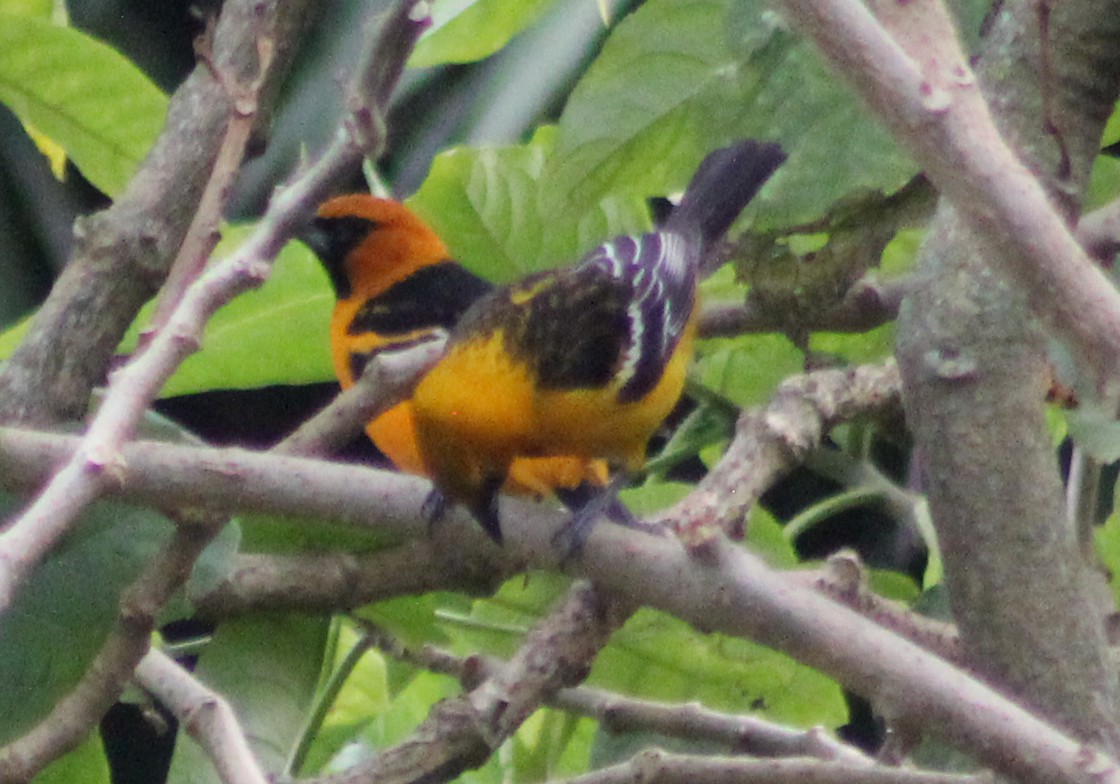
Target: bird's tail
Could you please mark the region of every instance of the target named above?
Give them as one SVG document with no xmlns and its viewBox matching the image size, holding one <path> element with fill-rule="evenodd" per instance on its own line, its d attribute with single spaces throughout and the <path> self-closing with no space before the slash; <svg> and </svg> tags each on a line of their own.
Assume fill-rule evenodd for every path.
<svg viewBox="0 0 1120 784">
<path fill-rule="evenodd" d="M 673 211 L 664 226 L 666 230 L 686 233 L 699 232 L 705 250 L 721 238 L 740 213 L 787 157 L 777 143 L 742 140 L 714 151 L 701 162 L 679 204 Z"/>
</svg>

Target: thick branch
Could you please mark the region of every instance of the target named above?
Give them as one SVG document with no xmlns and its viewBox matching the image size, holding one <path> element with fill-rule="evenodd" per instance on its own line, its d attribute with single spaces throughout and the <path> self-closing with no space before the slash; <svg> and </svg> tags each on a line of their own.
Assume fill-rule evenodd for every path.
<svg viewBox="0 0 1120 784">
<path fill-rule="evenodd" d="M 1068 228 L 1098 144 L 1101 127 L 1117 96 L 1118 5 L 1110 0 L 1005 4 L 997 15 L 981 59 L 983 86 L 1007 136 L 1049 185 L 1049 194 L 1002 139 L 977 81 L 960 50 L 947 10 L 936 0 L 879 4 L 877 22 L 862 4 L 845 0 L 786 0 L 783 5 L 915 157 L 944 198 L 919 261 L 919 277 L 926 281 L 905 302 L 899 320 L 899 357 L 905 376 L 907 412 L 927 471 L 930 503 L 945 558 L 946 579 L 965 649 L 973 665 L 1080 734 L 1113 750 L 1120 748 L 1120 697 L 1088 571 L 1065 528 L 1061 485 L 1042 411 L 1044 343 L 1027 309 L 1068 345 L 1092 381 L 1111 399 L 1116 392 L 1120 339 L 1120 295 L 1076 243 Z"/>
</svg>

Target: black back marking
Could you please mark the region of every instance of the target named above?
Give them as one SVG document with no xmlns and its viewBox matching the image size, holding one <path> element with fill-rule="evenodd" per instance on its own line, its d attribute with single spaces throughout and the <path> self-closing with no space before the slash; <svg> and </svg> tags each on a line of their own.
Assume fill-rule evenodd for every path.
<svg viewBox="0 0 1120 784">
<path fill-rule="evenodd" d="M 491 284 L 450 260 L 421 268 L 368 301 L 358 310 L 347 329 L 349 334 L 355 335 L 372 332 L 388 336 L 435 328 L 451 329 L 473 303 L 494 288 Z"/>
<path fill-rule="evenodd" d="M 578 267 L 554 276 L 553 282 L 528 301 L 520 342 L 527 359 L 535 369 L 540 387 L 548 389 L 598 388 L 608 385 L 619 368 L 630 333 L 628 312 L 629 288 L 626 282 L 611 277 L 594 268 Z"/>
</svg>

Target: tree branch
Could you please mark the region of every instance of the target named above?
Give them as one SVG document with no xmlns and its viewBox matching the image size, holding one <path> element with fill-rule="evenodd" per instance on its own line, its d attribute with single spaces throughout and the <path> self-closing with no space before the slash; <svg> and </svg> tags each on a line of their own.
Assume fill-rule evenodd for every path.
<svg viewBox="0 0 1120 784">
<path fill-rule="evenodd" d="M 874 761 L 861 751 L 840 741 L 820 727 L 806 731 L 792 729 L 752 716 L 726 714 L 708 709 L 697 703 L 681 704 L 662 703 L 626 697 L 619 694 L 585 686 L 561 689 L 547 703 L 553 707 L 597 720 L 605 731 L 616 733 L 638 731 L 651 732 L 687 740 L 724 744 L 739 754 L 768 757 L 805 756 L 867 767 L 874 766 Z M 414 651 L 406 648 L 393 639 L 375 630 L 372 634 L 375 645 L 390 656 L 422 668 L 456 677 L 469 689 L 498 672 L 505 663 L 492 657 L 474 656 L 463 658 L 429 646 Z"/>
<path fill-rule="evenodd" d="M 1120 339 L 1120 295 L 1074 239 L 1068 228 L 1118 91 L 1118 7 L 1114 0 L 1079 0 L 1054 6 L 1028 3 L 1004 5 L 989 32 L 980 61 L 984 92 L 961 52 L 948 12 L 938 0 L 877 4 L 877 20 L 864 5 L 847 0 L 783 0 L 784 9 L 846 77 L 923 168 L 944 198 L 917 264 L 924 285 L 911 292 L 900 313 L 897 351 L 904 376 L 907 413 L 927 472 L 930 506 L 943 550 L 946 578 L 964 645 L 973 666 L 1077 733 L 1115 752 L 1120 746 L 1120 690 L 1111 664 L 1091 574 L 1064 529 L 1062 489 L 1040 402 L 1045 388 L 1044 343 L 1027 309 L 1064 343 L 1107 402 L 1117 400 Z M 1049 194 L 1004 141 L 985 100 L 985 94 L 1009 139 L 1049 185 Z"/>
<path fill-rule="evenodd" d="M 172 712 L 182 726 L 208 754 L 220 779 L 227 784 L 268 784 L 269 780 L 254 757 L 244 732 L 228 702 L 219 694 L 207 688 L 169 657 L 157 650 L 151 649 L 136 666 L 135 681 Z"/>
<path fill-rule="evenodd" d="M 788 315 L 749 299 L 746 303 L 713 303 L 705 305 L 701 314 L 699 330 L 702 337 L 732 336 L 746 333 L 767 332 L 785 332 L 793 327 L 808 331 L 849 332 L 866 332 L 891 321 L 897 316 L 899 305 L 912 282 L 907 278 L 883 282 L 870 275 L 864 277 L 850 288 L 839 303 L 820 312 L 810 311 L 810 319 L 791 324 Z"/>
<path fill-rule="evenodd" d="M 576 583 L 557 609 L 531 630 L 522 646 L 510 661 L 466 695 L 439 703 L 409 739 L 342 773 L 312 780 L 321 784 L 359 784 L 367 781 L 382 784 L 451 780 L 464 771 L 479 766 L 533 712 L 561 688 L 584 680 L 596 655 L 627 615 L 588 583 Z"/>
<path fill-rule="evenodd" d="M 991 780 L 988 776 L 933 772 L 886 766 L 865 767 L 857 765 L 798 759 L 762 760 L 677 754 L 648 748 L 624 763 L 604 768 L 581 776 L 559 780 L 558 784 L 627 784 L 638 781 L 654 784 L 690 784 L 701 781 L 717 784 L 797 784 L 852 784 L 859 782 L 866 784 L 982 784 Z"/>
<path fill-rule="evenodd" d="M 848 370 L 819 371 L 782 382 L 769 405 L 746 411 L 741 415 L 733 441 L 719 462 L 699 484 L 696 490 L 663 516 L 676 521 L 679 535 L 686 546 L 699 547 L 725 530 L 740 539 L 747 513 L 764 491 L 777 479 L 801 463 L 808 452 L 818 446 L 822 438 L 834 424 L 864 415 L 874 416 L 899 406 L 901 386 L 896 365 L 889 363 L 882 366 L 866 366 Z"/>
<path fill-rule="evenodd" d="M 397 81 L 409 52 L 429 19 L 415 15 L 412 1 L 401 0 L 359 58 L 349 102 L 351 110 L 334 142 L 321 159 L 272 202 L 258 230 L 238 252 L 193 284 L 153 343 L 114 379 L 105 401 L 82 444 L 20 521 L 0 536 L 0 567 L 5 560 L 16 567 L 0 574 L 6 583 L 0 591 L 0 608 L 6 608 L 20 581 L 80 511 L 81 505 L 70 500 L 69 491 L 87 502 L 113 484 L 105 466 L 120 467 L 120 448 L 155 393 L 186 353 L 183 338 L 200 334 L 206 315 L 241 288 L 264 279 L 267 263 L 340 174 L 359 163 L 365 150 L 377 150 L 384 136 L 379 111 Z M 29 780 L 50 761 L 77 745 L 118 695 L 147 647 L 156 614 L 188 577 L 198 555 L 227 522 L 226 517 L 200 514 L 179 526 L 169 544 L 122 597 L 119 620 L 82 680 L 34 730 L 0 750 L 0 782 Z M 61 513 L 50 508 L 61 500 L 65 505 Z"/>
<path fill-rule="evenodd" d="M 895 138 L 918 162 L 941 194 L 953 202 L 962 218 L 984 242 L 989 258 L 1005 278 L 1025 291 L 1034 311 L 1056 334 L 1066 340 L 1103 387 L 1110 383 L 1120 362 L 1120 295 L 1076 242 L 1063 219 L 1053 210 L 1044 189 L 1003 141 L 993 121 L 971 68 L 959 47 L 949 15 L 937 0 L 877 5 L 882 24 L 865 5 L 849 0 L 781 0 L 780 5 L 793 23 L 811 39 L 893 132 Z"/>
<path fill-rule="evenodd" d="M 264 282 L 272 260 L 340 176 L 357 166 L 366 152 L 376 155 L 384 141 L 380 102 L 389 93 L 403 68 L 404 58 L 429 21 L 410 19 L 413 3 L 401 1 L 361 60 L 354 79 L 345 131 L 340 131 L 328 151 L 292 185 L 276 193 L 254 234 L 231 256 L 209 270 L 190 287 L 168 321 L 167 327 L 155 336 L 149 347 L 113 376 L 105 400 L 90 425 L 80 448 L 17 521 L 0 535 L 0 612 L 7 608 L 29 571 L 72 525 L 83 508 L 108 488 L 119 465 L 122 444 L 131 438 L 142 413 L 177 366 L 199 346 L 206 320 L 232 297 Z"/>
</svg>

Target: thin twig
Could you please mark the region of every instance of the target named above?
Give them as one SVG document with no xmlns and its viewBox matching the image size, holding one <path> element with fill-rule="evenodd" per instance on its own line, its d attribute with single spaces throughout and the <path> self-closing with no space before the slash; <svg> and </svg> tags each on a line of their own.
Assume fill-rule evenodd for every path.
<svg viewBox="0 0 1120 784">
<path fill-rule="evenodd" d="M 703 337 L 731 336 L 740 334 L 766 332 L 786 332 L 793 328 L 804 331 L 865 332 L 892 321 L 897 315 L 901 301 L 911 283 L 907 277 L 883 283 L 870 275 L 853 284 L 840 302 L 819 312 L 812 310 L 802 320 L 790 322 L 789 313 L 777 312 L 752 300 L 742 303 L 707 303 L 702 311 L 699 329 Z"/>
<path fill-rule="evenodd" d="M 267 31 L 265 37 L 258 39 L 259 74 L 249 83 L 244 85 L 230 79 L 214 65 L 213 72 L 224 87 L 229 101 L 230 118 L 213 169 L 183 243 L 162 287 L 149 325 L 142 338 L 140 351 L 146 345 L 150 336 L 163 328 L 181 299 L 187 286 L 200 274 L 220 237 L 218 226 L 234 182 L 241 165 L 256 119 L 260 91 L 272 60 L 274 43 Z"/>
<path fill-rule="evenodd" d="M 138 684 L 168 708 L 186 730 L 205 751 L 214 764 L 216 772 L 225 784 L 268 784 L 269 780 L 254 756 L 247 738 L 230 705 L 221 695 L 207 688 L 173 660 L 159 650 L 151 649 L 136 666 L 135 677 Z"/>
<path fill-rule="evenodd" d="M 767 406 L 743 412 L 737 427 L 735 438 L 722 458 L 692 493 L 662 516 L 676 522 L 681 539 L 690 547 L 697 547 L 726 530 L 738 538 L 750 507 L 776 479 L 801 463 L 834 424 L 864 415 L 875 416 L 900 407 L 901 384 L 896 364 L 890 362 L 880 366 L 867 366 L 846 370 L 819 371 L 784 381 Z"/>
<path fill-rule="evenodd" d="M 636 781 L 652 784 L 690 784 L 701 781 L 711 784 L 788 784 L 855 784 L 859 782 L 863 784 L 990 784 L 992 777 L 985 774 L 973 775 L 946 773 L 880 765 L 869 767 L 842 762 L 827 762 L 815 759 L 791 759 L 767 760 L 675 754 L 657 749 L 646 749 L 622 764 L 607 767 L 576 777 L 558 780 L 557 784 L 631 784 Z"/>
<path fill-rule="evenodd" d="M 769 757 L 806 756 L 856 765 L 871 766 L 875 762 L 861 751 L 840 741 L 824 729 L 794 730 L 757 717 L 728 714 L 706 708 L 699 704 L 669 704 L 637 699 L 583 685 L 560 690 L 547 703 L 553 707 L 597 720 L 605 730 L 616 733 L 635 731 L 651 732 L 692 741 L 723 743 L 738 754 Z M 456 677 L 467 688 L 473 688 L 482 680 L 496 674 L 504 664 L 501 660 L 481 656 L 459 657 L 431 646 L 412 651 L 380 631 L 372 635 L 373 642 L 387 654 L 422 668 Z"/>
<path fill-rule="evenodd" d="M 446 338 L 438 337 L 401 351 L 380 351 L 366 366 L 354 385 L 337 396 L 331 404 L 306 422 L 271 451 L 277 454 L 296 454 L 309 457 L 330 455 L 343 447 L 370 421 L 409 396 L 418 380 L 442 355 Z"/>
<path fill-rule="evenodd" d="M 965 658 L 962 650 L 958 631 L 953 624 L 920 615 L 903 603 L 887 599 L 875 593 L 869 586 L 865 568 L 856 554 L 850 551 L 842 551 L 829 558 L 824 568 L 808 571 L 798 570 L 790 573 L 790 578 L 836 600 L 869 619 L 951 662 L 965 667 Z"/>
</svg>

